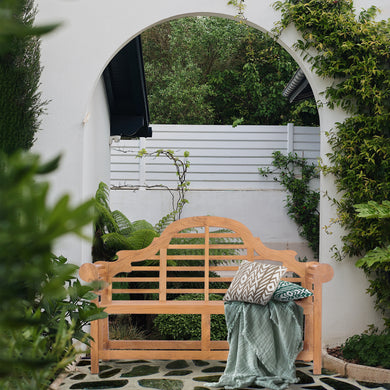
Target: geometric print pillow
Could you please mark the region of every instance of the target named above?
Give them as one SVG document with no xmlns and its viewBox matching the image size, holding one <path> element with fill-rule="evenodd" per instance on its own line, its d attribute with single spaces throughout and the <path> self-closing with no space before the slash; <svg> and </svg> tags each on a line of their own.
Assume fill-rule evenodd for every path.
<svg viewBox="0 0 390 390">
<path fill-rule="evenodd" d="M 244 260 L 237 271 L 224 297 L 224 301 L 240 301 L 258 304 L 265 305 L 270 301 L 281 279 L 287 270 L 287 268 L 282 266 L 252 262 Z"/>
<path fill-rule="evenodd" d="M 300 286 L 294 283 L 282 280 L 279 284 L 273 295 L 272 299 L 283 302 L 289 302 L 287 301 L 297 300 L 308 297 L 313 295 L 313 293 L 307 289 Z"/>
</svg>

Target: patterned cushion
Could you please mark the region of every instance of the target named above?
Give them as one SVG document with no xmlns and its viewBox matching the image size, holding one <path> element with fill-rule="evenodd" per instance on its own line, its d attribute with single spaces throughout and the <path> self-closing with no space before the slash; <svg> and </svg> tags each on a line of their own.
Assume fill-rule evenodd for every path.
<svg viewBox="0 0 390 390">
<path fill-rule="evenodd" d="M 272 296 L 285 272 L 287 271 L 287 267 L 251 262 L 244 260 L 241 264 L 233 280 L 224 297 L 224 301 L 241 301 L 265 305 L 271 300 Z"/>
<path fill-rule="evenodd" d="M 286 281 L 280 281 L 278 286 L 274 293 L 273 298 L 275 300 L 283 302 L 289 302 L 287 301 L 297 300 L 308 297 L 313 295 L 313 293 L 307 289 L 300 286 L 294 283 Z"/>
</svg>

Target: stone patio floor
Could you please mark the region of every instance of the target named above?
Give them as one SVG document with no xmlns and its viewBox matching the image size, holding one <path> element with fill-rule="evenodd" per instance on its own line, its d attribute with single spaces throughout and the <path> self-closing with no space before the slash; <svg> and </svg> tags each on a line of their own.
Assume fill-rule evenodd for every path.
<svg viewBox="0 0 390 390">
<path fill-rule="evenodd" d="M 82 359 L 77 365 L 74 371 L 68 374 L 60 386 L 60 390 L 80 389 L 84 390 L 101 389 L 120 389 L 124 390 L 141 389 L 178 390 L 206 390 L 210 388 L 204 386 L 204 382 L 216 382 L 224 370 L 225 362 L 211 361 L 198 361 L 182 360 L 172 361 L 162 360 L 114 361 L 102 362 L 99 375 L 91 375 L 90 370 L 90 360 Z M 299 383 L 291 385 L 288 389 L 295 390 L 302 389 L 325 390 L 355 390 L 364 389 L 390 390 L 390 384 L 378 384 L 358 382 L 352 379 L 341 377 L 337 374 L 324 370 L 322 375 L 314 376 L 312 372 L 312 365 L 309 363 L 297 362 L 296 366 Z"/>
</svg>

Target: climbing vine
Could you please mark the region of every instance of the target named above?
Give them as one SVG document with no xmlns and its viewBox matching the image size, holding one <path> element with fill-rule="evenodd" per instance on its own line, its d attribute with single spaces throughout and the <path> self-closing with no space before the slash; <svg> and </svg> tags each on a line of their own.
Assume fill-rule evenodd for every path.
<svg viewBox="0 0 390 390">
<path fill-rule="evenodd" d="M 145 156 L 154 157 L 165 156 L 172 162 L 175 168 L 178 182 L 175 190 L 177 197 L 176 197 L 169 187 L 163 186 L 168 189 L 172 197 L 172 211 L 165 216 L 156 224 L 155 228 L 158 233 L 161 233 L 171 222 L 181 218 L 181 215 L 184 205 L 188 203 L 188 199 L 186 199 L 186 193 L 189 189 L 190 183 L 186 178 L 187 172 L 190 166 L 190 161 L 188 160 L 189 152 L 185 151 L 182 159 L 176 156 L 173 150 L 160 149 L 152 152 L 147 152 L 145 148 L 138 152 L 137 157 L 141 158 Z"/>
<path fill-rule="evenodd" d="M 299 227 L 299 234 L 308 241 L 308 245 L 313 251 L 314 257 L 318 259 L 319 255 L 319 213 L 318 209 L 320 196 L 319 192 L 310 188 L 310 184 L 313 179 L 318 177 L 318 168 L 313 164 L 309 164 L 306 159 L 291 153 L 284 155 L 279 151 L 273 152 L 273 160 L 272 164 L 275 169 L 267 168 L 265 169 L 259 168 L 259 174 L 265 177 L 273 174 L 273 179 L 281 184 L 287 191 L 286 204 L 287 212 L 290 217 Z"/>
</svg>

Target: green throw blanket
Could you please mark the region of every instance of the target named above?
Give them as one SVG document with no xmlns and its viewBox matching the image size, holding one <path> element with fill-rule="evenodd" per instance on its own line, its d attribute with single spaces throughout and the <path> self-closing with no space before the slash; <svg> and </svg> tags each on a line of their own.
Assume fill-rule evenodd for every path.
<svg viewBox="0 0 390 390">
<path fill-rule="evenodd" d="M 286 389 L 289 384 L 297 382 L 295 370 L 295 360 L 303 345 L 302 337 L 303 333 L 303 309 L 294 302 L 281 302 L 271 301 L 264 306 L 242 302 L 225 302 L 225 313 L 228 330 L 228 340 L 230 347 L 228 359 L 225 370 L 218 383 L 206 383 L 207 387 L 221 387 L 227 389 L 247 388 L 255 385 L 277 390 Z"/>
</svg>

